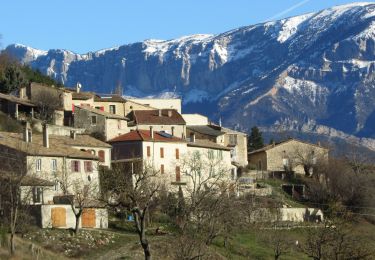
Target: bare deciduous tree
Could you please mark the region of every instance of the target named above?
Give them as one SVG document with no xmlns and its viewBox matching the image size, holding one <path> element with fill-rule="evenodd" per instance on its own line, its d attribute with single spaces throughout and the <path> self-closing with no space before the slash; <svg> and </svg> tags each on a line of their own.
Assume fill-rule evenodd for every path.
<svg viewBox="0 0 375 260">
<path fill-rule="evenodd" d="M 127 167 L 124 165 L 119 164 L 114 166 L 112 171 L 107 171 L 106 176 L 107 180 L 113 178 L 117 179 L 116 183 L 104 180 L 102 183 L 104 187 L 103 187 L 109 195 L 106 201 L 109 206 L 122 210 L 133 212 L 135 228 L 139 237 L 140 242 L 144 252 L 145 259 L 150 260 L 152 257 L 150 246 L 146 233 L 147 225 L 147 218 L 150 208 L 154 202 L 157 194 L 161 189 L 161 184 L 160 179 L 158 179 L 159 172 L 146 162 L 137 164 L 136 166 Z"/>
<path fill-rule="evenodd" d="M 53 122 L 56 118 L 55 119 L 56 115 L 55 111 L 60 110 L 61 110 L 63 105 L 62 100 L 60 96 L 59 91 L 55 91 L 53 90 L 49 91 L 45 89 L 38 91 L 32 98 L 32 102 L 36 105 L 38 113 L 36 117 L 45 123 L 49 123 Z"/>
</svg>

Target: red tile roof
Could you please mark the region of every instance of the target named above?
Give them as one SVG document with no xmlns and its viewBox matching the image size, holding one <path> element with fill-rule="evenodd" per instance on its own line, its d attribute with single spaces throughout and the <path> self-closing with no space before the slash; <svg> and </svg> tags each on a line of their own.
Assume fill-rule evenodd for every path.
<svg viewBox="0 0 375 260">
<path fill-rule="evenodd" d="M 117 137 L 108 141 L 110 143 L 117 142 L 138 141 L 147 141 L 168 142 L 187 142 L 183 140 L 183 139 L 168 135 L 161 132 L 158 132 L 154 131 L 154 139 L 151 138 L 149 130 L 135 130 L 123 135 Z"/>
<path fill-rule="evenodd" d="M 139 124 L 140 125 L 144 124 L 149 125 L 185 125 L 186 123 L 181 115 L 176 110 L 172 109 L 163 109 L 159 110 L 136 110 L 131 112 L 128 116 L 130 120 L 135 122 L 135 124 Z M 160 110 L 161 112 L 161 116 L 159 116 Z"/>
</svg>

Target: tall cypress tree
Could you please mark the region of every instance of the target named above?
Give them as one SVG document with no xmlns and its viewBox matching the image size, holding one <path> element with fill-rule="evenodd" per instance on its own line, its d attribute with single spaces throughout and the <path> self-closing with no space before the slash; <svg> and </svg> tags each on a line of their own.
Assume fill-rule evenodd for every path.
<svg viewBox="0 0 375 260">
<path fill-rule="evenodd" d="M 253 151 L 264 147 L 264 142 L 261 131 L 260 131 L 258 127 L 255 126 L 251 128 L 251 132 L 249 136 L 248 137 L 248 149 L 249 151 Z"/>
</svg>

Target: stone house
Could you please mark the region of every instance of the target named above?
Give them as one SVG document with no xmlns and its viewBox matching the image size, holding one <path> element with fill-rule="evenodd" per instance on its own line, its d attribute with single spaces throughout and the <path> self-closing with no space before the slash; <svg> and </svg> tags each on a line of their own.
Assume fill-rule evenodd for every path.
<svg viewBox="0 0 375 260">
<path fill-rule="evenodd" d="M 109 113 L 92 107 L 86 106 L 74 106 L 74 127 L 79 128 L 84 128 L 88 134 L 98 133 L 104 136 L 105 140 L 109 140 L 125 133 L 129 132 L 128 125 L 126 117 L 115 114 Z"/>
<path fill-rule="evenodd" d="M 248 155 L 249 164 L 254 166 L 258 171 L 277 172 L 293 171 L 298 174 L 306 174 L 306 171 L 313 171 L 313 165 L 328 162 L 328 156 L 329 150 L 318 144 L 310 143 L 296 139 L 288 139 L 288 140 L 266 146 L 258 150 L 252 151 Z M 304 165 L 309 167 L 312 169 L 305 169 Z"/>
<path fill-rule="evenodd" d="M 237 166 L 245 166 L 248 164 L 247 157 L 247 134 L 237 131 L 236 131 L 210 123 L 211 124 L 205 125 L 186 125 L 187 137 L 194 133 L 197 139 L 202 139 L 209 140 L 218 144 L 222 145 L 231 149 L 231 154 L 232 162 Z M 192 123 L 191 121 L 188 123 Z"/>
<path fill-rule="evenodd" d="M 159 172 L 158 176 L 167 189 L 171 191 L 177 191 L 179 185 L 186 187 L 193 185 L 184 173 L 186 165 L 186 160 L 190 160 L 192 153 L 200 153 L 204 165 L 209 165 L 209 161 L 215 158 L 220 160 L 221 169 L 226 169 L 225 179 L 232 181 L 236 178 L 236 168 L 231 164 L 230 151 L 228 148 L 206 140 L 198 140 L 194 138 L 188 141 L 171 135 L 164 132 L 160 132 L 151 130 L 136 130 L 108 141 L 113 146 L 112 159 L 112 163 L 128 163 L 141 162 L 150 166 Z M 208 171 L 203 173 L 208 176 L 210 174 Z"/>
<path fill-rule="evenodd" d="M 161 109 L 157 110 L 134 110 L 126 116 L 129 118 L 128 127 L 133 130 L 149 130 L 151 126 L 154 131 L 160 131 L 165 132 L 175 137 L 184 139 L 186 136 L 186 129 L 185 122 L 180 113 L 173 109 Z"/>
<path fill-rule="evenodd" d="M 22 178 L 21 199 L 22 203 L 33 207 L 36 219 L 41 227 L 73 228 L 75 221 L 71 206 L 56 200 L 59 196 L 65 195 L 73 196 L 82 189 L 87 191 L 87 200 L 91 202 L 86 204 L 80 225 L 83 227 L 98 228 L 104 228 L 108 226 L 108 220 L 106 210 L 97 203 L 94 203 L 100 194 L 99 171 L 99 158 L 91 153 L 74 148 L 75 141 L 68 143 L 65 139 L 70 137 L 52 136 L 48 135 L 48 127 L 45 127 L 42 135 L 32 134 L 31 129 L 27 126 L 23 134 L 4 132 L 0 132 L 0 161 L 2 168 L 0 173 L 3 177 L 7 175 Z M 86 147 L 89 146 L 91 141 L 98 145 L 98 140 L 85 136 Z M 103 143 L 101 146 L 111 149 L 108 144 Z M 96 221 L 91 221 L 97 217 L 101 217 Z"/>
</svg>

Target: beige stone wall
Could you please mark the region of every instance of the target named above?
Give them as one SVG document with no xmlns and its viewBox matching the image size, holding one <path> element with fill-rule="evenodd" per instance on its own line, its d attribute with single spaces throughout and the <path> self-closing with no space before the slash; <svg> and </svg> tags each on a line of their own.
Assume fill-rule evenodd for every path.
<svg viewBox="0 0 375 260">
<path fill-rule="evenodd" d="M 125 104 L 122 102 L 100 102 L 94 101 L 93 106 L 94 107 L 100 109 L 100 107 L 103 107 L 105 112 L 111 113 L 110 112 L 110 106 L 115 106 L 115 112 L 116 115 L 125 116 Z"/>
<path fill-rule="evenodd" d="M 118 119 L 107 118 L 105 122 L 105 133 L 106 139 L 107 141 L 114 138 L 118 136 L 129 132 L 130 130 L 128 129 L 127 122 L 126 120 Z"/>
<path fill-rule="evenodd" d="M 260 152 L 258 153 L 257 153 L 249 155 L 248 160 L 249 165 L 256 167 L 257 170 L 266 171 L 267 169 L 267 154 L 264 152 Z"/>
<path fill-rule="evenodd" d="M 125 116 L 129 114 L 131 111 L 136 110 L 155 110 L 155 108 L 148 106 L 137 103 L 130 100 L 127 100 L 124 105 L 124 114 Z"/>
<path fill-rule="evenodd" d="M 224 146 L 227 146 L 231 144 L 230 141 L 230 135 L 236 135 L 237 137 L 237 143 L 233 149 L 234 157 L 233 156 L 233 161 L 241 165 L 241 166 L 245 166 L 248 164 L 247 145 L 247 138 L 246 134 L 240 134 L 236 132 L 232 132 L 234 133 L 226 133 L 224 137 Z"/>
<path fill-rule="evenodd" d="M 272 171 L 284 171 L 283 158 L 289 158 L 290 165 L 294 165 L 298 164 L 299 159 L 297 158 L 300 156 L 307 158 L 308 154 L 314 152 L 314 156 L 316 159 L 317 163 L 328 160 L 328 150 L 325 149 L 316 145 L 300 142 L 295 140 L 292 140 L 276 146 L 274 148 L 267 150 L 267 170 Z M 300 165 L 292 168 L 297 174 L 304 174 L 303 166 Z"/>
<path fill-rule="evenodd" d="M 72 104 L 76 106 L 86 105 L 92 107 L 94 107 L 94 99 L 92 96 L 92 98 L 85 100 L 72 100 Z"/>
</svg>

